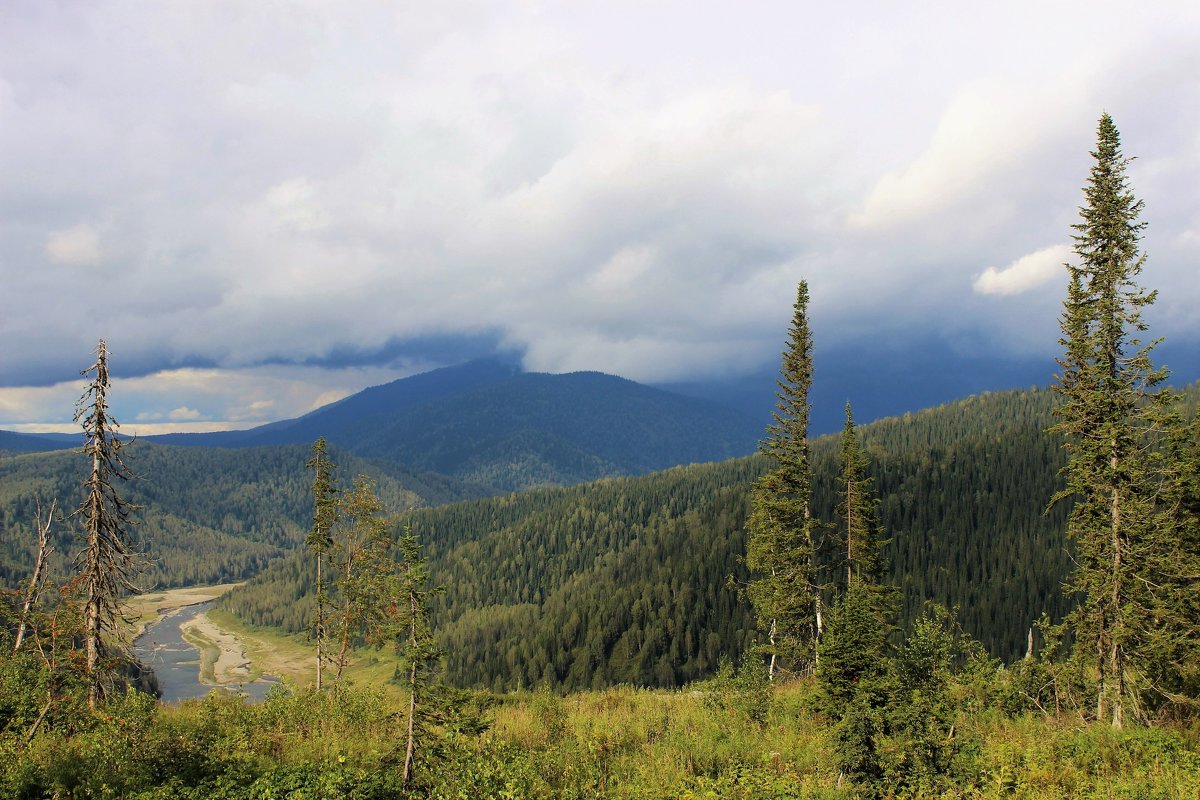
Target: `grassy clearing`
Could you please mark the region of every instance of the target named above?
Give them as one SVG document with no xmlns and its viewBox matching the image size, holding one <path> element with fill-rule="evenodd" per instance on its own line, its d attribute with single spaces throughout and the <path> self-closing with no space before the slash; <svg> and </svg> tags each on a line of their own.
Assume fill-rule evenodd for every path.
<svg viewBox="0 0 1200 800">
<path fill-rule="evenodd" d="M 209 620 L 238 639 L 251 663 L 253 674 L 257 677 L 262 674 L 270 675 L 296 687 L 310 686 L 315 683 L 315 644 L 304 635 L 281 633 L 277 630 L 250 626 L 228 612 L 213 610 L 207 613 Z M 390 683 L 400 661 L 392 651 L 385 649 L 377 650 L 360 648 L 352 651 L 350 662 L 343 676 L 346 681 L 357 684 L 383 687 L 385 694 L 399 699 L 401 691 Z"/>
<path fill-rule="evenodd" d="M 776 688 L 760 723 L 706 685 L 678 692 L 618 688 L 559 697 L 546 691 L 474 696 L 473 706 L 491 725 L 483 734 L 456 733 L 448 727 L 424 743 L 418 786 L 409 792 L 398 787 L 396 753 L 405 721 L 393 696 L 379 686 L 353 685 L 319 695 L 307 688 L 273 692 L 261 705 L 220 696 L 163 707 L 135 697 L 120 700 L 91 716 L 86 711 L 51 729 L 28 749 L 17 748 L 0 768 L 0 796 L 84 796 L 150 798 L 399 798 L 520 798 L 529 800 L 703 798 L 850 800 L 863 794 L 840 779 L 833 759 L 831 726 L 814 708 L 814 684 L 799 682 Z M 960 746 L 947 781 L 937 787 L 914 787 L 903 797 L 985 800 L 1020 797 L 1035 800 L 1171 800 L 1200 797 L 1200 730 L 1132 728 L 1124 731 L 1082 723 L 1078 717 L 1007 717 L 992 709 L 961 716 L 955 730 Z M 879 797 L 900 797 L 885 787 Z"/>
</svg>

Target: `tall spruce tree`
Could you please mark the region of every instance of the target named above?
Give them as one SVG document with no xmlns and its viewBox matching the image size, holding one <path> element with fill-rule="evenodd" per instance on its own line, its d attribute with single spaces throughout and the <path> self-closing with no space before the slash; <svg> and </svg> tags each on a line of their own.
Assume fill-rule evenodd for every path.
<svg viewBox="0 0 1200 800">
<path fill-rule="evenodd" d="M 874 495 L 873 478 L 868 474 L 869 462 L 860 445 L 853 419 L 851 406 L 848 401 L 845 408 L 846 418 L 840 442 L 841 471 L 838 488 L 840 499 L 837 510 L 844 539 L 845 572 L 847 586 L 855 576 L 869 584 L 877 583 L 881 577 L 880 538 L 877 506 L 879 502 Z"/>
<path fill-rule="evenodd" d="M 104 663 L 113 645 L 113 635 L 121 618 L 122 597 L 141 591 L 132 581 L 144 565 L 144 557 L 134 549 L 131 539 L 132 514 L 138 507 L 123 499 L 117 490 L 117 484 L 133 477 L 121 458 L 123 443 L 118 436 L 118 424 L 109 412 L 107 394 L 110 387 L 107 346 L 104 340 L 99 340 L 96 362 L 81 373 L 91 378 L 78 402 L 75 417 L 82 427 L 84 439 L 83 454 L 91 460 L 91 468 L 84 483 L 85 497 L 76 513 L 82 520 L 84 548 L 78 558 L 79 584 L 83 597 L 83 618 L 89 705 L 94 707 L 102 697 L 111 677 L 111 669 Z"/>
<path fill-rule="evenodd" d="M 313 470 L 312 492 L 314 500 L 313 526 L 306 540 L 306 546 L 313 555 L 315 563 L 315 614 L 313 622 L 313 630 L 316 646 L 316 687 L 319 692 L 323 687 L 323 672 L 328 656 L 325 650 L 328 637 L 328 624 L 330 600 L 323 570 L 324 564 L 332 546 L 332 532 L 338 518 L 338 493 L 333 482 L 334 465 L 328 456 L 326 439 L 319 437 L 311 448 L 312 458 L 306 463 L 306 467 Z"/>
<path fill-rule="evenodd" d="M 1120 727 L 1131 712 L 1138 713 L 1145 630 L 1151 625 L 1146 576 L 1141 572 L 1160 543 L 1155 530 L 1155 479 L 1151 455 L 1151 433 L 1160 423 L 1166 396 L 1154 390 L 1166 377 L 1165 370 L 1154 368 L 1149 354 L 1155 343 L 1143 343 L 1139 337 L 1146 330 L 1141 311 L 1154 302 L 1156 292 L 1147 292 L 1136 284 L 1145 260 L 1139 246 L 1145 225 L 1138 218 L 1144 206 L 1129 189 L 1126 170 L 1130 160 L 1122 155 L 1119 134 L 1110 116 L 1104 113 L 1099 122 L 1097 147 L 1074 240 L 1076 263 L 1067 265 L 1070 283 L 1061 322 L 1063 355 L 1059 360 L 1057 423 L 1050 429 L 1061 434 L 1070 460 L 1063 472 L 1067 484 L 1054 500 L 1074 499 L 1066 533 L 1074 542 L 1077 567 L 1068 585 L 1082 600 L 1073 620 L 1078 652 L 1087 653 L 1097 680 L 1095 707 L 1097 717 Z"/>
<path fill-rule="evenodd" d="M 750 513 L 747 521 L 748 537 L 746 564 L 757 576 L 749 582 L 748 591 L 759 625 L 768 636 L 769 674 L 773 678 L 781 661 L 793 669 L 816 662 L 816 646 L 823 622 L 820 591 L 816 584 L 816 551 L 810 503 L 812 478 L 807 435 L 810 409 L 808 397 L 812 380 L 812 337 L 808 322 L 808 283 L 801 280 L 777 386 L 777 404 L 767 436 L 758 449 L 775 461 L 776 467 L 753 484 Z"/>
<path fill-rule="evenodd" d="M 843 718 L 853 701 L 862 708 L 879 706 L 882 701 L 879 681 L 887 668 L 888 638 L 898 615 L 898 594 L 893 586 L 882 584 L 882 540 L 872 479 L 868 473 L 869 462 L 859 443 L 850 405 L 846 403 L 846 423 L 840 441 L 841 470 L 838 479 L 839 502 L 837 511 L 845 561 L 845 585 L 834 606 L 820 645 L 821 656 L 817 674 L 824 695 L 826 711 L 835 719 Z M 861 734 L 866 730 L 862 721 L 843 719 L 841 737 Z M 866 699 L 856 696 L 866 692 Z"/>
<path fill-rule="evenodd" d="M 404 680 L 409 695 L 404 722 L 404 752 L 401 781 L 404 786 L 409 785 L 419 761 L 428 760 L 432 746 L 433 728 L 446 720 L 450 706 L 435 676 L 443 654 L 436 642 L 430 623 L 430 600 L 442 590 L 428 586 L 429 574 L 419 541 L 410 527 L 406 527 L 397 544 L 400 557 L 393 596 L 396 613 L 397 649 L 403 660 Z"/>
</svg>

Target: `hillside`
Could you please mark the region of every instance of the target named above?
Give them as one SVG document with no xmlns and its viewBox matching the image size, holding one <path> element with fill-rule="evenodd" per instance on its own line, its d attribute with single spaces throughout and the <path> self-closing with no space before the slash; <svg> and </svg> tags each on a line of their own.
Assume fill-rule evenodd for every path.
<svg viewBox="0 0 1200 800">
<path fill-rule="evenodd" d="M 43 452 L 66 449 L 78 446 L 79 436 L 66 436 L 55 434 L 44 435 L 26 434 L 0 430 L 0 456 L 26 453 Z"/>
<path fill-rule="evenodd" d="M 309 444 L 320 435 L 348 452 L 507 491 L 539 486 L 576 483 L 609 476 L 639 474 L 681 464 L 719 460 L 753 452 L 763 428 L 754 418 L 716 404 L 643 386 L 615 376 L 592 372 L 564 374 L 522 373 L 506 362 L 489 359 L 437 370 L 373 387 L 301 417 L 247 431 L 206 434 L 174 434 L 150 438 L 155 441 L 188 446 L 256 446 L 278 444 Z"/>
<path fill-rule="evenodd" d="M 122 488 L 127 499 L 143 507 L 134 534 L 155 563 L 144 582 L 162 587 L 245 579 L 260 572 L 265 565 L 299 543 L 312 522 L 311 477 L 304 468 L 309 448 L 299 445 L 238 449 L 173 447 L 139 440 L 125 448 L 125 461 L 137 477 Z M 12 586 L 27 574 L 32 565 L 33 523 L 38 497 L 45 503 L 57 497 L 62 514 L 71 514 L 81 498 L 80 485 L 89 464 L 74 450 L 0 457 L 0 585 Z M 414 472 L 390 463 L 374 463 L 342 451 L 333 456 L 347 482 L 357 473 L 369 474 L 379 482 L 379 494 L 391 512 L 481 495 L 483 491 L 445 477 Z M 77 548 L 72 520 L 54 523 L 53 574 L 65 574 L 70 556 Z"/>
<path fill-rule="evenodd" d="M 436 620 L 448 657 L 448 675 L 456 684 L 511 688 L 548 682 L 568 689 L 622 683 L 674 686 L 708 673 L 721 654 L 738 655 L 754 639 L 749 608 L 726 580 L 743 581 L 744 525 L 750 482 L 767 467 L 763 458 L 752 457 L 673 469 L 651 475 L 489 498 L 406 514 L 427 546 L 434 581 L 447 589 Z M 1070 562 L 1062 536 L 1066 507 L 1044 513 L 1063 459 L 1060 447 L 1042 432 L 1051 422 L 1052 395 L 1046 390 L 982 395 L 916 414 L 879 421 L 860 430 L 882 498 L 881 513 L 891 540 L 887 548 L 892 580 L 903 589 L 905 618 L 912 618 L 926 599 L 959 606 L 962 623 L 996 655 L 1010 660 L 1023 652 L 1028 628 L 1044 611 L 1057 618 L 1069 607 L 1058 588 Z M 252 623 L 302 630 L 309 614 L 304 604 L 277 599 L 304 597 L 305 568 L 291 558 L 225 598 L 225 607 Z M 814 443 L 814 513 L 822 520 L 833 518 L 836 439 L 825 436 Z"/>
</svg>

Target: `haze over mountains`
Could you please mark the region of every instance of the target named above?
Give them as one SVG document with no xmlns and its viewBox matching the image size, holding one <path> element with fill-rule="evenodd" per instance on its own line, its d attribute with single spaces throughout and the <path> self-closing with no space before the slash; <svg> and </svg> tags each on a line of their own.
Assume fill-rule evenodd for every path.
<svg viewBox="0 0 1200 800">
<path fill-rule="evenodd" d="M 574 483 L 608 476 L 637 474 L 685 463 L 715 461 L 752 452 L 766 425 L 753 417 L 709 401 L 655 389 L 596 371 L 554 375 L 524 372 L 503 359 L 482 359 L 425 373 L 367 389 L 296 419 L 281 421 L 243 431 L 152 436 L 146 441 L 192 447 L 254 447 L 311 443 L 321 436 L 348 452 L 505 491 L 543 485 Z M 77 446 L 77 438 L 7 436 L 0 445 L 15 452 Z"/>
</svg>

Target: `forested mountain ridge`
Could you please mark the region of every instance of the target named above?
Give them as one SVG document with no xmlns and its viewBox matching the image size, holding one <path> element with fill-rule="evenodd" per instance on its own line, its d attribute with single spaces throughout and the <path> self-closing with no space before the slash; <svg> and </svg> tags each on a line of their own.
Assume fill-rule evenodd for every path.
<svg viewBox="0 0 1200 800">
<path fill-rule="evenodd" d="M 525 373 L 505 361 L 487 359 L 429 372 L 367 389 L 302 417 L 247 431 L 206 434 L 172 434 L 150 439 L 184 445 L 244 446 L 311 442 L 321 435 L 340 448 L 364 457 L 385 460 L 506 491 L 545 485 L 571 484 L 616 475 L 638 474 L 681 464 L 719 460 L 752 452 L 762 431 L 757 420 L 717 404 L 648 387 L 618 377 L 595 372 L 561 374 Z"/>
<path fill-rule="evenodd" d="M 77 446 L 79 437 L 72 437 L 69 441 L 61 435 L 49 435 L 25 434 L 0 430 L 0 456 L 27 453 L 60 450 Z"/>
<path fill-rule="evenodd" d="M 548 682 L 568 689 L 622 682 L 675 686 L 711 671 L 717 656 L 741 654 L 754 638 L 751 608 L 727 582 L 744 583 L 745 521 L 750 483 L 766 470 L 767 460 L 757 456 L 563 488 L 544 489 L 413 511 L 404 516 L 425 543 L 434 581 L 447 589 L 435 618 L 448 654 L 448 678 L 457 684 L 510 688 Z M 1023 654 L 1029 627 L 1043 612 L 1058 619 L 1070 606 L 1059 588 L 1071 562 L 1064 535 L 1066 504 L 1045 512 L 1064 460 L 1060 444 L 1044 431 L 1052 423 L 1053 394 L 1045 389 L 977 395 L 959 402 L 862 426 L 860 432 L 881 501 L 880 515 L 890 541 L 885 550 L 891 579 L 902 591 L 905 619 L 913 617 L 927 599 L 958 607 L 963 625 L 995 655 L 1010 659 Z M 307 569 L 299 555 L 275 566 L 225 600 L 225 606 L 249 622 L 303 631 L 310 617 L 305 602 Z M 837 439 L 824 436 L 813 443 L 813 512 L 820 521 L 834 520 Z M 831 522 L 820 529 L 827 575 L 840 568 Z"/>
<path fill-rule="evenodd" d="M 154 564 L 143 582 L 162 587 L 245 579 L 260 572 L 268 562 L 300 544 L 312 522 L 311 479 L 304 467 L 309 448 L 299 445 L 239 449 L 174 447 L 138 440 L 127 445 L 124 458 L 136 477 L 119 488 L 124 497 L 141 507 L 134 532 Z M 33 563 L 35 503 L 40 499 L 44 506 L 56 498 L 60 514 L 69 515 L 78 505 L 88 462 L 77 450 L 0 457 L 0 584 L 11 587 L 27 574 Z M 368 474 L 377 480 L 380 495 L 390 512 L 486 494 L 484 490 L 442 476 L 418 473 L 391 463 L 377 463 L 340 451 L 333 456 L 346 475 Z M 54 522 L 54 574 L 66 574 L 68 556 L 78 548 L 71 519 Z"/>
</svg>

